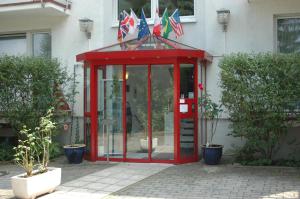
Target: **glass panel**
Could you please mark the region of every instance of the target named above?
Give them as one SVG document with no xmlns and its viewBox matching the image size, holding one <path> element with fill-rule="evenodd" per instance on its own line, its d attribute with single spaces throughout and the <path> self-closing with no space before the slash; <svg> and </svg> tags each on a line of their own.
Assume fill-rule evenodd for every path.
<svg viewBox="0 0 300 199">
<path fill-rule="evenodd" d="M 173 40 L 161 38 L 162 37 L 157 37 L 152 35 L 141 40 L 135 39 L 116 44 L 111 46 L 102 48 L 97 50 L 97 52 L 121 51 L 125 51 L 144 50 L 152 50 L 173 49 L 188 49 L 195 50 L 196 48 L 177 42 Z"/>
<path fill-rule="evenodd" d="M 34 33 L 33 36 L 33 56 L 40 56 L 50 58 L 51 56 L 51 37 L 50 33 Z"/>
<path fill-rule="evenodd" d="M 194 65 L 192 64 L 181 64 L 180 67 L 180 97 L 182 98 L 186 98 L 193 99 L 194 97 Z"/>
<path fill-rule="evenodd" d="M 160 16 L 162 16 L 165 9 L 166 8 L 168 8 L 168 13 L 170 17 L 177 8 L 178 8 L 181 16 L 193 16 L 194 14 L 194 0 L 159 0 L 159 6 Z"/>
<path fill-rule="evenodd" d="M 192 119 L 181 119 L 180 126 L 180 151 L 181 157 L 187 157 L 193 155 L 194 155 L 194 118 L 190 118 Z"/>
<path fill-rule="evenodd" d="M 90 142 L 91 135 L 90 133 L 91 121 L 89 117 L 85 117 L 84 120 L 84 126 L 85 136 L 86 152 L 88 155 L 90 152 L 91 145 Z"/>
<path fill-rule="evenodd" d="M 180 64 L 180 93 L 181 99 L 185 99 L 183 104 L 179 104 L 181 105 L 183 110 L 182 114 L 187 114 L 184 119 L 182 118 L 180 122 L 180 154 L 182 158 L 187 157 L 193 156 L 195 151 L 194 146 L 195 142 L 194 137 L 195 131 L 194 127 L 195 123 L 194 113 L 192 115 L 190 111 L 195 109 L 195 107 L 188 107 L 191 106 L 195 106 L 193 102 L 195 98 L 194 93 L 194 86 L 195 88 L 194 79 L 194 65 L 192 64 Z"/>
<path fill-rule="evenodd" d="M 278 37 L 278 51 L 282 53 L 295 53 L 293 52 L 299 53 L 300 51 L 300 18 L 287 18 L 285 19 L 278 19 L 277 23 L 278 27 L 277 33 Z"/>
<path fill-rule="evenodd" d="M 91 103 L 90 98 L 90 67 L 85 67 L 85 78 L 84 76 L 85 84 L 85 106 L 84 104 L 85 110 L 83 111 L 87 112 L 90 112 L 90 101 Z"/>
<path fill-rule="evenodd" d="M 122 94 L 123 74 L 123 70 L 122 66 L 116 66 L 108 66 L 104 69 L 99 69 L 98 72 L 98 156 L 102 156 L 116 158 L 116 157 L 123 158 L 123 144 L 122 107 Z"/>
<path fill-rule="evenodd" d="M 151 80 L 152 104 L 152 153 L 152 159 L 164 159 L 169 160 L 174 159 L 174 105 L 173 100 L 174 92 L 173 65 L 161 66 L 163 65 L 152 65 L 151 68 Z"/>
<path fill-rule="evenodd" d="M 126 75 L 127 79 L 126 92 L 126 106 L 127 114 L 126 112 L 127 142 L 127 157 L 129 158 L 148 159 L 148 113 L 147 109 L 148 105 L 148 93 L 147 95 L 148 87 L 148 73 L 147 66 L 127 66 L 127 71 Z"/>
<path fill-rule="evenodd" d="M 18 35 L 5 35 L 1 36 L 0 34 L 0 55 L 25 55 L 27 51 L 26 35 L 24 34 L 20 34 Z"/>
<path fill-rule="evenodd" d="M 126 10 L 130 15 L 130 7 L 135 12 L 138 17 L 142 16 L 141 15 L 142 8 L 144 9 L 145 15 L 147 18 L 151 18 L 151 0 L 118 0 L 118 15 L 124 10 Z"/>
</svg>

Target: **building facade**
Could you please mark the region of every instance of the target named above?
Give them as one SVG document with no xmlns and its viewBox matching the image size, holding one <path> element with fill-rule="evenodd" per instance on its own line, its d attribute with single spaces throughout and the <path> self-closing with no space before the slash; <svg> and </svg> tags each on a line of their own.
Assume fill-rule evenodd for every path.
<svg viewBox="0 0 300 199">
<path fill-rule="evenodd" d="M 76 72 L 79 83 L 75 109 L 75 115 L 80 119 L 80 129 L 83 129 L 84 104 L 83 91 L 83 72 L 82 63 L 76 62 L 76 55 L 88 51 L 117 43 L 118 19 L 118 12 L 132 7 L 138 15 L 143 6 L 151 30 L 153 26 L 155 13 L 157 6 L 161 14 L 167 5 L 171 13 L 177 6 L 181 11 L 181 18 L 185 35 L 176 41 L 210 52 L 214 59 L 207 67 L 205 72 L 199 69 L 199 80 L 203 81 L 207 90 L 212 96 L 214 101 L 219 101 L 221 96 L 218 61 L 226 54 L 241 52 L 284 52 L 300 52 L 300 0 L 189 0 L 185 1 L 157 0 L 132 1 L 128 0 L 88 0 L 84 1 L 78 0 L 69 1 L 61 0 L 45 0 L 41 1 L 25 0 L 1 0 L 0 5 L 0 54 L 44 56 L 55 58 L 71 73 Z M 224 113 L 216 134 L 214 142 L 225 145 L 225 152 L 229 153 L 233 145 L 240 145 L 243 141 L 227 136 L 229 132 L 227 115 Z M 217 11 L 224 8 L 230 10 L 230 18 L 227 30 L 223 32 L 223 28 L 217 21 Z M 93 20 L 93 27 L 90 40 L 79 28 L 79 19 L 87 18 Z M 204 144 L 206 139 L 205 127 L 199 119 L 199 131 L 198 142 Z M 176 40 L 173 34 L 170 39 Z"/>
</svg>

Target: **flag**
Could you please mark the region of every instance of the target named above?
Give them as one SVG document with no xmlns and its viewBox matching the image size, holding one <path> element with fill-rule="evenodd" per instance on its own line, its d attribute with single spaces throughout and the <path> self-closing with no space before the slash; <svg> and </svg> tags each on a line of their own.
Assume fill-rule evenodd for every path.
<svg viewBox="0 0 300 199">
<path fill-rule="evenodd" d="M 151 34 L 150 33 L 149 27 L 146 20 L 143 8 L 142 10 L 140 22 L 138 36 L 138 40 L 139 40 Z"/>
<path fill-rule="evenodd" d="M 124 18 L 123 12 L 121 12 L 119 16 L 119 22 L 118 33 L 118 37 L 117 37 L 119 42 L 122 42 L 122 35 L 121 26 L 121 22 Z"/>
<path fill-rule="evenodd" d="M 172 32 L 172 27 L 171 27 L 168 15 L 167 8 L 166 8 L 162 17 L 162 21 L 163 35 L 164 38 L 168 38 L 169 37 L 169 33 Z"/>
<path fill-rule="evenodd" d="M 172 28 L 176 35 L 176 39 L 177 38 L 183 35 L 184 34 L 182 24 L 181 26 L 180 17 L 179 11 L 180 10 L 176 9 L 169 19 L 170 21 L 170 25 L 171 23 Z"/>
<path fill-rule="evenodd" d="M 154 21 L 153 34 L 153 35 L 160 36 L 161 36 L 161 21 L 159 17 L 159 10 L 157 7 Z"/>
<path fill-rule="evenodd" d="M 129 19 L 129 34 L 131 34 L 131 35 L 135 33 L 137 30 L 139 22 L 139 19 L 138 18 L 132 9 L 131 8 L 131 13 Z"/>
<path fill-rule="evenodd" d="M 125 38 L 127 35 L 129 31 L 129 15 L 126 11 L 122 11 L 120 14 L 119 21 L 118 38 L 119 42 L 122 42 Z"/>
</svg>

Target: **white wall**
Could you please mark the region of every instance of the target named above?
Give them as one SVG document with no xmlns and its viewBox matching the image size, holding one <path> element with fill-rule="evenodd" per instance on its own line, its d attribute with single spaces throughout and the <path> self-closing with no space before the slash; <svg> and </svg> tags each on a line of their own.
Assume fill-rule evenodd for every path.
<svg viewBox="0 0 300 199">
<path fill-rule="evenodd" d="M 281 15 L 300 13 L 300 0 L 250 0 L 250 4 L 247 0 L 195 0 L 197 6 L 195 14 L 196 22 L 184 23 L 184 29 L 185 35 L 179 41 L 207 51 L 214 56 L 214 62 L 208 67 L 207 74 L 207 88 L 215 101 L 219 101 L 221 93 L 219 87 L 219 70 L 218 63 L 224 54 L 228 54 L 236 52 L 261 52 L 274 51 L 275 47 L 274 36 L 274 16 Z M 113 0 L 73 0 L 73 2 L 70 16 L 64 17 L 43 17 L 15 15 L 7 17 L 0 15 L 0 34 L 12 32 L 21 32 L 31 30 L 51 29 L 52 35 L 52 55 L 60 60 L 63 66 L 67 66 L 69 71 L 72 72 L 75 62 L 75 56 L 90 49 L 99 48 L 117 42 L 117 27 L 112 25 L 115 18 Z M 237 142 L 232 138 L 224 137 L 229 131 L 227 127 L 229 123 L 223 122 L 217 130 L 216 142 L 223 143 L 226 149 L 230 148 L 232 142 Z M 79 31 L 78 20 L 85 17 L 94 20 L 94 29 L 92 33 L 92 38 L 89 43 L 84 33 Z M 225 8 L 231 10 L 231 17 L 227 32 L 224 33 L 221 26 L 217 23 L 217 16 L 216 11 L 221 8 Z M 78 79 L 81 83 L 79 84 L 78 91 L 80 91 L 77 101 L 76 110 L 77 115 L 83 116 L 83 97 L 82 68 L 78 67 L 76 70 L 79 75 Z"/>
</svg>

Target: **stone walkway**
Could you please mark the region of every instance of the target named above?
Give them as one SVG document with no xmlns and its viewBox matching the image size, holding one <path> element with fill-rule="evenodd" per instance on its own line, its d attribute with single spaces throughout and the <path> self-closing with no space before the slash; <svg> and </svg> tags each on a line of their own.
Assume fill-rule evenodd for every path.
<svg viewBox="0 0 300 199">
<path fill-rule="evenodd" d="M 195 163 L 176 166 L 167 169 L 136 184 L 114 193 L 104 199 L 107 199 L 188 199 L 269 199 L 296 199 L 300 198 L 300 169 L 288 168 L 260 167 L 245 167 L 229 165 L 207 166 L 200 163 Z"/>
<path fill-rule="evenodd" d="M 134 184 L 155 174 L 173 165 L 163 164 L 150 164 L 128 163 L 119 163 L 119 164 L 110 168 L 97 172 L 93 173 L 69 182 L 64 184 L 58 188 L 56 192 L 40 197 L 40 199 L 81 199 L 85 198 L 90 199 L 100 199 L 124 188 L 131 185 L 134 186 Z"/>
<path fill-rule="evenodd" d="M 50 166 L 52 166 L 62 168 L 62 182 L 63 184 L 73 180 L 79 178 L 83 177 L 92 173 L 101 171 L 101 170 L 109 168 L 113 166 L 117 165 L 117 163 L 99 162 L 91 162 L 85 161 L 82 163 L 77 165 L 75 164 L 68 164 L 65 157 L 61 157 L 50 162 Z M 9 164 L 2 164 L 4 163 L 0 164 L 0 174 L 4 173 L 7 175 L 0 175 L 0 199 L 14 199 L 13 194 L 11 188 L 10 177 L 17 175 L 23 172 L 24 172 L 21 168 L 16 166 L 17 165 Z"/>
<path fill-rule="evenodd" d="M 148 164 L 126 163 L 104 163 L 106 162 L 90 163 L 86 162 L 80 165 L 62 165 L 63 171 L 63 184 L 53 193 L 39 197 L 42 199 L 86 199 L 102 199 L 100 198 L 109 199 L 200 199 L 204 198 L 209 199 L 300 199 L 300 169 L 279 167 L 244 167 L 236 165 L 227 164 L 223 164 L 216 166 L 208 166 L 201 163 L 197 163 L 173 166 L 166 164 Z M 4 177 L 0 177 L 0 198 L 14 198 L 2 194 L 9 189 L 3 190 L 3 184 L 9 188 L 9 181 L 3 182 Z M 0 171 L 4 168 L 0 166 Z M 11 167 L 11 172 L 15 169 Z M 14 172 L 19 174 L 19 171 Z"/>
</svg>

